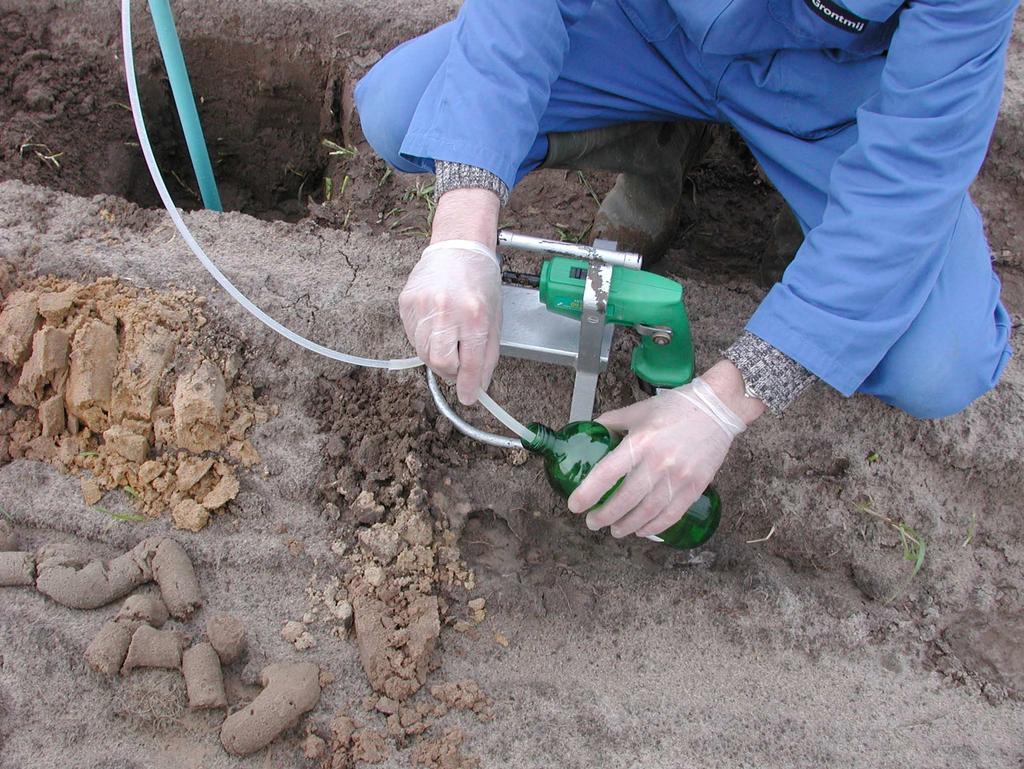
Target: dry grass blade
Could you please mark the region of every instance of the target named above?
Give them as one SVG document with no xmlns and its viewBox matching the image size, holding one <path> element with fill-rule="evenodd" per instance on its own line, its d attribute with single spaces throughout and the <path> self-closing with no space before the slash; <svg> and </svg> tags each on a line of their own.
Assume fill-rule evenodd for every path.
<svg viewBox="0 0 1024 769">
<path fill-rule="evenodd" d="M 356 147 L 350 147 L 342 146 L 331 140 L 324 138 L 321 142 L 322 146 L 328 149 L 329 156 L 348 157 L 355 157 L 357 153 Z"/>
<path fill-rule="evenodd" d="M 93 509 L 105 514 L 115 520 L 123 522 L 143 522 L 147 520 L 145 516 L 133 513 L 116 513 L 108 510 L 96 504 Z"/>
</svg>

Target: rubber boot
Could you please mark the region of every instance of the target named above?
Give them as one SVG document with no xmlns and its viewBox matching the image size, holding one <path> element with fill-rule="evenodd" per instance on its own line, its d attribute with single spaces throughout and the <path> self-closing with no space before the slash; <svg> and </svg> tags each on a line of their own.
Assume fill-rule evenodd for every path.
<svg viewBox="0 0 1024 769">
<path fill-rule="evenodd" d="M 784 272 L 794 258 L 804 239 L 804 234 L 798 220 L 787 204 L 782 209 L 774 219 L 772 236 L 759 261 L 759 282 L 763 287 L 768 288 L 780 281 Z"/>
<path fill-rule="evenodd" d="M 676 123 L 635 123 L 577 132 L 548 134 L 549 148 L 542 168 L 615 171 L 620 172 L 615 184 L 599 207 L 592 231 L 593 237 L 616 241 L 619 249 L 642 253 L 648 266 L 664 255 L 678 226 L 685 205 L 684 182 L 687 174 L 712 143 L 709 125 L 694 121 Z"/>
</svg>

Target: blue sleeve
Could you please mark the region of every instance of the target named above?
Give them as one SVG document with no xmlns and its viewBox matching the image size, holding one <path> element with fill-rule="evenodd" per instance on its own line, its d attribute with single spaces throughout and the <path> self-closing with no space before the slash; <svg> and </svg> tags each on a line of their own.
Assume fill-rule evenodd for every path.
<svg viewBox="0 0 1024 769">
<path fill-rule="evenodd" d="M 822 222 L 811 231 L 780 283 L 773 287 L 746 327 L 809 369 L 846 396 L 855 392 L 917 316 L 935 284 L 963 206 L 968 204 L 967 191 L 984 160 L 1002 96 L 1006 49 L 1012 30 L 1016 0 L 913 0 L 904 7 L 884 66 L 879 89 L 857 112 L 858 141 L 837 159 L 830 178 L 829 197 Z"/>
<path fill-rule="evenodd" d="M 430 171 L 434 160 L 454 161 L 483 168 L 497 175 L 511 190 L 518 170 L 539 133 L 539 121 L 548 104 L 551 86 L 561 71 L 569 43 L 568 29 L 588 12 L 592 0 L 466 0 L 455 22 L 450 51 L 420 100 L 401 149 L 403 156 Z"/>
</svg>

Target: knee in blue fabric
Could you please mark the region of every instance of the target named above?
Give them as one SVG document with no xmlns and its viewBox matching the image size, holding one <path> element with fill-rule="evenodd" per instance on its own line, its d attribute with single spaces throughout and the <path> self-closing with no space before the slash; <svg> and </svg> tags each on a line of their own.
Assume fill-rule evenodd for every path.
<svg viewBox="0 0 1024 769">
<path fill-rule="evenodd" d="M 384 59 L 378 63 L 357 83 L 355 91 L 355 102 L 364 136 L 375 152 L 391 165 L 404 171 L 408 163 L 401 158 L 400 148 L 416 105 L 406 105 L 394 97 L 394 89 L 390 88 L 389 78 L 398 76 Z"/>
<path fill-rule="evenodd" d="M 991 389 L 991 385 L 979 386 L 977 381 L 966 382 L 952 373 L 945 381 L 926 380 L 922 377 L 915 377 L 908 381 L 901 383 L 902 387 L 891 394 L 877 394 L 880 400 L 903 411 L 916 419 L 939 419 L 954 415 L 964 410 L 978 397 Z"/>
<path fill-rule="evenodd" d="M 400 45 L 375 64 L 357 84 L 354 93 L 356 107 L 364 135 L 376 153 L 398 170 L 408 173 L 415 173 L 433 169 L 419 166 L 402 157 L 400 150 L 418 105 L 428 84 L 443 60 L 450 44 L 451 28 L 450 23 Z"/>
<path fill-rule="evenodd" d="M 873 374 L 865 391 L 919 419 L 939 419 L 957 414 L 996 385 L 1011 355 L 1009 343 L 1009 318 L 1000 305 L 997 310 L 995 343 L 982 343 L 956 351 L 942 345 L 924 343 L 914 346 L 902 345 L 887 356 Z"/>
</svg>

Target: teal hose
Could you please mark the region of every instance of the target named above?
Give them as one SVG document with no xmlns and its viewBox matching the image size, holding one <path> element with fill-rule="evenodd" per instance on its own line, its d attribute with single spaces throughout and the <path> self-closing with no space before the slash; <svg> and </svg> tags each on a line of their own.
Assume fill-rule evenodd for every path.
<svg viewBox="0 0 1024 769">
<path fill-rule="evenodd" d="M 223 210 L 188 74 L 170 6 L 169 0 L 149 0 L 150 9 L 178 113 L 204 205 L 208 209 L 219 212 Z"/>
</svg>

